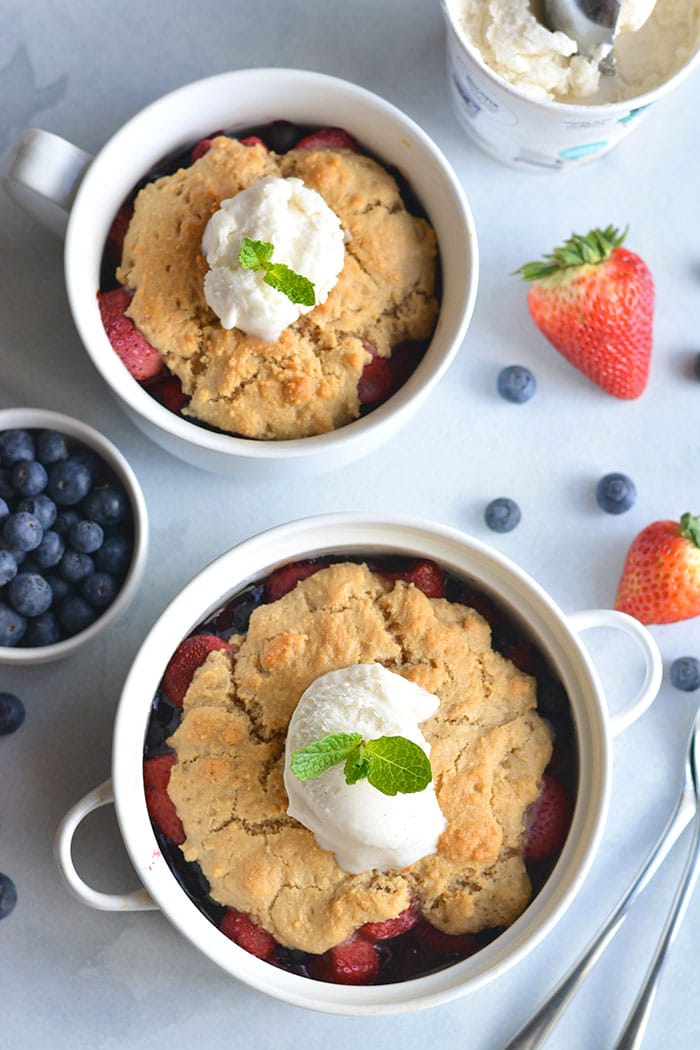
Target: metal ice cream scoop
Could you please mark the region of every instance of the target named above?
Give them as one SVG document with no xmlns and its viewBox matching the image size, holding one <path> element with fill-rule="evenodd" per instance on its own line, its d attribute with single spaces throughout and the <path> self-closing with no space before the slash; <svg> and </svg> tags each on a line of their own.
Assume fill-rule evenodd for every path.
<svg viewBox="0 0 700 1050">
<path fill-rule="evenodd" d="M 614 74 L 615 70 L 613 48 L 621 7 L 621 0 L 544 0 L 545 23 L 550 30 L 563 32 L 577 42 L 581 53 L 589 57 L 600 54 L 599 68 L 602 73 Z"/>
</svg>

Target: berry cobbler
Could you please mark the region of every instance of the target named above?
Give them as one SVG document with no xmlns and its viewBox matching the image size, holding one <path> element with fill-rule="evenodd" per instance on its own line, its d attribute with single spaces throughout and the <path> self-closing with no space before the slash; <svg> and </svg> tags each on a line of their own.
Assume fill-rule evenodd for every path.
<svg viewBox="0 0 700 1050">
<path fill-rule="evenodd" d="M 432 562 L 406 558 L 353 558 L 340 555 L 286 565 L 239 594 L 181 643 L 169 662 L 154 703 L 145 743 L 144 782 L 149 813 L 163 854 L 191 899 L 223 933 L 260 958 L 310 978 L 348 984 L 391 983 L 428 973 L 474 953 L 514 922 L 547 879 L 568 833 L 576 784 L 576 749 L 568 698 L 540 651 L 489 598 Z M 392 868 L 391 851 L 376 854 L 388 860 L 365 869 L 290 814 L 289 769 L 285 754 L 290 721 L 312 691 L 317 705 L 345 674 L 351 690 L 376 679 L 393 690 L 399 706 L 413 702 L 413 690 L 430 700 L 415 739 L 423 741 L 433 776 L 429 789 L 438 818 L 424 855 Z M 362 786 L 349 780 L 333 790 L 345 793 L 341 818 L 353 822 L 352 793 Z M 331 729 L 352 731 L 352 692 L 345 726 L 329 722 Z M 337 836 L 351 844 L 358 828 L 349 826 Z M 373 787 L 366 784 L 367 800 L 359 808 L 372 808 Z M 358 726 L 363 701 L 357 692 Z"/>
</svg>

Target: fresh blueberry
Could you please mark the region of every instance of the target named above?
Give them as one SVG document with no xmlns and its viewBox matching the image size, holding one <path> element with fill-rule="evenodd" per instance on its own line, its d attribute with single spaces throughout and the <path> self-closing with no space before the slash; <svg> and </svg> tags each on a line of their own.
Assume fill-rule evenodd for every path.
<svg viewBox="0 0 700 1050">
<path fill-rule="evenodd" d="M 0 873 L 0 919 L 7 917 L 15 907 L 17 900 L 17 892 L 15 884 L 9 877 L 4 874 Z"/>
<path fill-rule="evenodd" d="M 633 506 L 637 498 L 637 491 L 633 481 L 624 474 L 615 472 L 606 475 L 599 480 L 596 489 L 596 500 L 599 507 L 608 514 L 620 514 L 625 512 Z"/>
<path fill-rule="evenodd" d="M 118 583 L 113 576 L 105 572 L 96 572 L 82 580 L 80 588 L 81 594 L 94 608 L 103 609 L 110 605 L 118 592 Z"/>
<path fill-rule="evenodd" d="M 12 552 L 5 549 L 0 549 L 0 588 L 12 580 L 17 573 L 17 562 Z"/>
<path fill-rule="evenodd" d="M 94 557 L 95 565 L 98 570 L 111 573 L 117 576 L 123 575 L 126 571 L 130 561 L 132 550 L 132 545 L 129 539 L 121 534 L 106 538 L 100 550 L 96 551 Z"/>
<path fill-rule="evenodd" d="M 672 663 L 670 669 L 670 680 L 672 685 L 676 688 L 684 691 L 691 692 L 700 688 L 700 661 L 697 657 L 687 656 L 675 659 Z"/>
<path fill-rule="evenodd" d="M 34 573 L 22 572 L 17 574 L 9 584 L 7 592 L 9 603 L 16 612 L 25 617 L 31 617 L 38 616 L 47 611 L 53 600 L 53 594 L 50 586 L 42 575 Z"/>
<path fill-rule="evenodd" d="M 56 462 L 49 467 L 47 490 L 58 506 L 73 506 L 85 498 L 90 491 L 92 483 L 92 478 L 87 467 L 72 456 L 67 459 Z"/>
<path fill-rule="evenodd" d="M 536 391 L 536 381 L 532 372 L 524 366 L 516 365 L 504 367 L 499 373 L 497 383 L 498 394 L 506 400 L 513 403 L 520 404 L 529 401 Z"/>
<path fill-rule="evenodd" d="M 21 460 L 12 467 L 12 482 L 16 492 L 21 496 L 36 496 L 44 491 L 48 478 L 46 468 L 37 460 Z"/>
<path fill-rule="evenodd" d="M 127 516 L 129 508 L 128 500 L 124 491 L 112 485 L 106 485 L 92 490 L 84 501 L 84 511 L 87 516 L 101 525 L 107 526 L 123 522 Z"/>
<path fill-rule="evenodd" d="M 28 430 L 20 429 L 9 429 L 0 433 L 0 460 L 4 466 L 11 466 L 23 459 L 35 459 L 35 447 L 32 435 Z"/>
<path fill-rule="evenodd" d="M 50 529 L 54 524 L 57 517 L 57 509 L 55 504 L 51 498 L 44 493 L 30 497 L 25 497 L 18 502 L 16 509 L 18 511 L 27 511 L 37 517 L 44 529 Z"/>
<path fill-rule="evenodd" d="M 20 642 L 25 633 L 27 625 L 26 619 L 7 604 L 0 601 L 0 646 L 9 647 L 14 647 Z"/>
<path fill-rule="evenodd" d="M 99 478 L 103 470 L 103 465 L 101 460 L 97 454 L 92 449 L 82 446 L 72 451 L 72 459 L 86 467 L 91 477 L 93 483 Z"/>
<path fill-rule="evenodd" d="M 8 516 L 10 512 L 10 509 L 8 504 L 4 498 L 0 497 L 0 520 L 2 520 Z"/>
<path fill-rule="evenodd" d="M 56 605 L 71 592 L 71 584 L 56 573 L 49 573 L 44 577 L 51 588 L 53 596 L 53 605 Z"/>
<path fill-rule="evenodd" d="M 24 551 L 31 551 L 38 547 L 43 537 L 43 527 L 36 516 L 25 511 L 20 511 L 10 515 L 4 520 L 3 529 L 3 538 L 9 547 Z"/>
<path fill-rule="evenodd" d="M 60 460 L 68 457 L 68 450 L 67 441 L 65 435 L 53 430 L 45 430 L 38 433 L 36 440 L 36 458 L 45 465 L 49 465 Z"/>
<path fill-rule="evenodd" d="M 68 535 L 68 541 L 73 550 L 83 553 L 90 554 L 96 551 L 102 546 L 104 539 L 104 532 L 101 526 L 95 521 L 87 519 L 80 519 L 71 526 Z"/>
<path fill-rule="evenodd" d="M 506 497 L 493 499 L 486 507 L 484 515 L 486 525 L 495 532 L 504 533 L 512 531 L 521 521 L 521 510 L 515 501 Z"/>
<path fill-rule="evenodd" d="M 62 632 L 55 614 L 49 609 L 44 613 L 29 620 L 27 626 L 27 630 L 23 640 L 23 645 L 30 647 L 41 647 L 54 644 L 62 639 Z"/>
<path fill-rule="evenodd" d="M 7 735 L 13 733 L 21 726 L 25 718 L 25 708 L 21 699 L 14 694 L 9 692 L 0 692 L 0 735 Z"/>
<path fill-rule="evenodd" d="M 70 528 L 78 521 L 81 520 L 79 512 L 72 509 L 62 510 L 57 516 L 53 528 L 58 534 L 65 537 L 69 532 Z"/>
<path fill-rule="evenodd" d="M 41 570 L 52 568 L 59 563 L 64 553 L 65 547 L 62 537 L 54 531 L 49 529 L 45 531 L 42 541 L 33 553 L 33 559 L 35 566 Z"/>
<path fill-rule="evenodd" d="M 77 594 L 69 594 L 62 600 L 58 606 L 56 615 L 61 626 L 68 636 L 75 635 L 86 628 L 97 619 L 98 613 L 87 601 Z"/>
<path fill-rule="evenodd" d="M 94 561 L 90 555 L 71 550 L 66 550 L 58 566 L 58 574 L 70 583 L 77 583 L 84 579 L 95 571 L 95 566 Z"/>
<path fill-rule="evenodd" d="M 14 488 L 12 484 L 10 468 L 4 467 L 0 467 L 0 497 L 7 499 L 14 499 L 15 495 Z"/>
</svg>

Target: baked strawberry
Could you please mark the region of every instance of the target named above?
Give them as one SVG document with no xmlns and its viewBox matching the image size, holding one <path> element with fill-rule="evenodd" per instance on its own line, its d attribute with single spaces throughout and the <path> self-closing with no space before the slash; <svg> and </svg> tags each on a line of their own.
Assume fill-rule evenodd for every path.
<svg viewBox="0 0 700 1050">
<path fill-rule="evenodd" d="M 253 918 L 233 908 L 228 908 L 221 921 L 220 928 L 223 933 L 241 947 L 251 954 L 268 961 L 274 957 L 277 947 L 277 943 L 270 933 L 262 928 Z"/>
<path fill-rule="evenodd" d="M 188 402 L 189 398 L 184 393 L 179 379 L 173 375 L 166 374 L 160 377 L 156 377 L 153 382 L 147 384 L 146 388 L 151 395 L 173 413 L 179 415 L 183 406 Z"/>
<path fill-rule="evenodd" d="M 191 163 L 193 164 L 210 150 L 212 142 L 211 138 L 207 137 L 198 141 L 191 150 Z"/>
<path fill-rule="evenodd" d="M 358 382 L 358 397 L 360 404 L 374 406 L 386 400 L 392 392 L 394 384 L 390 360 L 374 353 L 372 359 L 364 367 Z"/>
<path fill-rule="evenodd" d="M 298 582 L 307 578 L 322 568 L 322 564 L 311 562 L 297 562 L 282 567 L 272 572 L 265 582 L 265 591 L 269 601 L 274 601 L 282 597 L 294 588 Z"/>
<path fill-rule="evenodd" d="M 309 957 L 308 972 L 312 978 L 332 983 L 351 985 L 365 985 L 373 983 L 379 972 L 380 960 L 373 943 L 363 938 L 356 938 L 330 949 L 322 955 Z"/>
<path fill-rule="evenodd" d="M 295 149 L 337 149 L 342 148 L 357 151 L 358 147 L 355 138 L 342 128 L 334 127 L 325 127 L 302 138 L 296 142 Z"/>
<path fill-rule="evenodd" d="M 435 563 L 427 560 L 417 560 L 407 570 L 388 570 L 383 568 L 380 570 L 382 575 L 393 580 L 403 580 L 414 585 L 430 598 L 443 597 L 445 584 L 443 572 Z"/>
<path fill-rule="evenodd" d="M 143 766 L 143 773 L 145 796 L 148 812 L 153 824 L 177 846 L 185 840 L 184 828 L 167 790 L 172 767 L 176 760 L 174 751 L 145 759 Z"/>
<path fill-rule="evenodd" d="M 615 609 L 632 615 L 644 624 L 663 624 L 700 616 L 700 517 L 687 513 L 682 515 L 680 522 L 669 520 L 654 522 L 642 530 L 633 541 L 625 560 L 615 600 Z"/>
<path fill-rule="evenodd" d="M 249 147 L 256 146 L 262 146 L 267 152 L 268 148 L 264 141 L 258 135 L 251 135 L 242 138 L 239 140 L 241 144 Z"/>
<path fill-rule="evenodd" d="M 654 285 L 651 273 L 640 256 L 620 246 L 627 235 L 610 226 L 603 230 L 595 229 L 585 236 L 574 234 L 563 246 L 556 249 L 541 262 L 527 263 L 516 272 L 531 283 L 528 293 L 528 306 L 533 320 L 544 335 L 567 360 L 607 393 L 622 399 L 634 399 L 641 395 L 647 383 L 651 355 L 654 302 Z"/>
<path fill-rule="evenodd" d="M 130 373 L 136 380 L 143 380 L 153 377 L 161 371 L 163 362 L 159 352 L 148 342 L 125 312 L 128 307 L 132 297 L 128 289 L 120 287 L 107 292 L 98 292 L 98 300 L 102 322 L 111 345 Z"/>
<path fill-rule="evenodd" d="M 195 672 L 212 650 L 230 649 L 229 645 L 217 636 L 209 633 L 203 633 L 190 636 L 181 642 L 167 665 L 163 678 L 163 687 L 172 703 L 178 706 L 182 706 L 183 700 Z"/>
<path fill-rule="evenodd" d="M 410 906 L 394 918 L 375 922 L 368 922 L 362 925 L 357 931 L 359 935 L 371 941 L 377 941 L 389 939 L 400 935 L 413 928 L 420 920 L 420 914 Z"/>
<path fill-rule="evenodd" d="M 471 933 L 457 934 L 449 934 L 440 930 L 424 919 L 415 927 L 415 935 L 424 954 L 442 956 L 456 955 L 465 956 L 471 954 L 478 950 L 479 944 L 477 936 Z"/>
<path fill-rule="evenodd" d="M 527 863 L 535 863 L 548 859 L 561 849 L 568 833 L 572 815 L 572 805 L 569 795 L 561 782 L 548 774 L 543 774 L 542 787 L 539 797 L 531 807 L 527 818 L 524 858 Z"/>
</svg>

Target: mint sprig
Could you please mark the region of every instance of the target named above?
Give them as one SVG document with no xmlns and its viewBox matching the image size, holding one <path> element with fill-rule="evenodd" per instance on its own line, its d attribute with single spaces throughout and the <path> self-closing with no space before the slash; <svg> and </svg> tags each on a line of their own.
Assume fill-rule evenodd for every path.
<svg viewBox="0 0 700 1050">
<path fill-rule="evenodd" d="M 292 303 L 308 306 L 315 306 L 315 290 L 313 282 L 282 263 L 273 263 L 272 258 L 274 247 L 272 243 L 244 237 L 240 246 L 238 260 L 243 268 L 255 271 L 265 271 L 263 280 L 270 286 L 287 296 Z"/>
<path fill-rule="evenodd" d="M 291 753 L 290 769 L 299 780 L 304 781 L 315 778 L 329 768 L 343 762 L 345 779 L 350 786 L 365 777 L 371 785 L 386 795 L 394 796 L 398 793 L 412 793 L 422 791 L 432 781 L 432 771 L 428 757 L 420 746 L 402 736 L 385 736 L 364 742 L 360 733 L 336 733 L 327 735 Z"/>
</svg>

